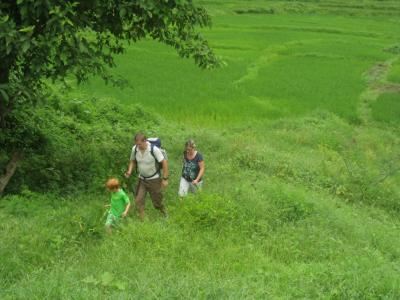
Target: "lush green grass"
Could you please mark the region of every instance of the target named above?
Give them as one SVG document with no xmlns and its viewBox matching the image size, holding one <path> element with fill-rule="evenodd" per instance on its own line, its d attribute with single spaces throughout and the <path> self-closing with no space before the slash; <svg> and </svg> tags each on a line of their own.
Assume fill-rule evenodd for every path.
<svg viewBox="0 0 400 300">
<path fill-rule="evenodd" d="M 9 196 L 1 201 L 0 217 L 8 221 L 1 224 L 1 298 L 12 299 L 31 295 L 35 298 L 83 298 L 91 299 L 107 297 L 180 298 L 321 298 L 398 298 L 400 294 L 398 273 L 400 250 L 398 211 L 400 207 L 396 200 L 400 194 L 398 178 L 390 176 L 382 182 L 377 182 L 389 169 L 389 164 L 397 166 L 396 153 L 400 146 L 399 136 L 384 129 L 356 128 L 331 114 L 319 113 L 303 119 L 276 121 L 267 126 L 238 127 L 234 130 L 214 131 L 207 129 L 196 132 L 195 137 L 207 160 L 206 191 L 199 197 L 189 198 L 181 205 L 176 194 L 180 167 L 180 142 L 191 133 L 191 129 L 163 124 L 165 141 L 170 141 L 171 185 L 166 193 L 170 217 L 165 221 L 147 204 L 148 219 L 141 224 L 133 214 L 118 232 L 111 237 L 105 236 L 103 230 L 104 217 L 102 204 L 107 201 L 107 195 L 77 195 L 73 198 L 61 199 L 57 196 L 36 194 L 26 191 L 20 196 Z"/>
<path fill-rule="evenodd" d="M 118 68 L 112 71 L 128 79 L 129 87 L 122 89 L 106 86 L 98 78 L 73 91 L 69 97 L 76 99 L 66 105 L 62 124 L 75 131 L 78 141 L 68 150 L 61 133 L 54 153 L 66 154 L 75 173 L 84 162 L 72 161 L 74 149 L 96 154 L 84 174 L 110 164 L 109 174 L 117 172 L 129 157 L 129 129 L 143 128 L 148 134 L 161 136 L 169 154 L 171 184 L 165 192 L 170 217 L 164 221 L 147 202 L 147 219 L 141 224 L 133 212 L 120 229 L 111 236 L 106 236 L 103 230 L 106 194 L 92 194 L 102 185 L 97 176 L 92 186 L 69 196 L 33 193 L 27 187 L 18 195 L 9 195 L 0 200 L 0 299 L 7 299 L 137 299 L 270 299 L 400 299 L 400 220 L 400 177 L 399 94 L 383 94 L 372 105 L 372 115 L 377 122 L 359 124 L 358 108 L 361 93 L 367 88 L 365 73 L 377 63 L 393 58 L 397 53 L 383 51 L 399 42 L 400 24 L 396 14 L 400 3 L 392 1 L 202 1 L 214 16 L 214 29 L 203 32 L 228 66 L 214 71 L 197 70 L 191 61 L 180 60 L 172 50 L 149 41 L 128 46 L 127 53 L 117 59 Z M 183 143 L 189 136 L 194 138 L 206 158 L 205 192 L 180 203 L 177 195 Z M 124 106 L 98 104 L 93 100 L 84 105 L 79 103 L 92 96 L 119 99 Z M 132 109 L 131 104 L 138 104 L 157 114 L 156 118 L 140 108 Z M 57 166 L 63 161 L 57 154 L 47 158 Z M 52 174 L 42 170 L 49 182 Z M 126 143 L 126 156 L 120 157 L 123 150 Z M 96 165 L 102 155 L 107 159 Z M 396 64 L 390 74 L 396 74 Z"/>
<path fill-rule="evenodd" d="M 372 104 L 372 113 L 375 120 L 392 124 L 398 124 L 400 119 L 400 94 L 392 93 L 385 93 L 379 97 L 377 101 Z"/>
<path fill-rule="evenodd" d="M 3 292 L 11 298 L 23 298 L 27 295 L 32 295 L 36 298 L 75 298 L 96 299 L 105 297 L 130 298 L 234 298 L 238 299 L 270 297 L 277 298 L 312 298 L 327 297 L 350 298 L 368 298 L 383 297 L 394 299 L 400 296 L 398 275 L 399 241 L 395 228 L 400 224 L 389 220 L 376 221 L 377 217 L 382 217 L 381 213 L 360 209 L 354 215 L 354 210 L 320 195 L 314 195 L 299 188 L 289 189 L 275 181 L 276 188 L 269 188 L 262 184 L 255 185 L 269 201 L 247 203 L 233 208 L 231 216 L 224 211 L 214 214 L 225 227 L 213 227 L 212 213 L 204 209 L 213 208 L 218 200 L 224 202 L 218 209 L 230 209 L 227 199 L 203 198 L 201 207 L 195 203 L 199 199 L 190 199 L 183 208 L 175 207 L 173 216 L 167 221 L 154 221 L 141 224 L 136 221 L 129 221 L 119 234 L 107 239 L 89 235 L 82 239 L 75 239 L 78 226 L 69 230 L 57 221 L 60 217 L 73 223 L 73 216 L 68 217 L 68 213 L 35 211 L 38 216 L 50 216 L 54 220 L 52 228 L 53 235 L 45 235 L 42 228 L 40 234 L 28 235 L 22 224 L 14 225 L 14 230 L 27 237 L 26 244 L 19 243 L 19 249 L 24 249 L 25 259 L 39 261 L 33 252 L 39 252 L 40 257 L 49 259 L 16 286 L 7 287 Z M 281 220 L 264 220 L 271 210 L 280 213 Z M 23 222 L 37 226 L 39 218 L 28 214 Z M 194 219 L 197 214 L 205 215 L 206 219 Z M 22 262 L 19 271 L 27 269 L 26 263 Z M 183 213 L 189 214 L 187 219 L 179 219 Z M 85 213 L 84 209 L 78 209 L 75 214 Z M 36 246 L 35 251 L 27 244 Z M 255 212 L 254 204 L 259 204 Z M 37 242 L 44 239 L 46 243 Z"/>
<path fill-rule="evenodd" d="M 390 72 L 388 77 L 388 81 L 396 83 L 400 83 L 400 60 L 397 60 L 393 65 Z"/>
</svg>

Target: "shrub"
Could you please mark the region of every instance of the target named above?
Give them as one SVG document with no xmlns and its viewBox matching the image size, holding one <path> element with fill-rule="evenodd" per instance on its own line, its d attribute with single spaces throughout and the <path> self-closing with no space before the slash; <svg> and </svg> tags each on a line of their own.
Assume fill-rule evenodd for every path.
<svg viewBox="0 0 400 300">
<path fill-rule="evenodd" d="M 52 191 L 65 193 L 86 190 L 99 190 L 103 188 L 103 184 L 107 177 L 114 176 L 121 176 L 128 163 L 133 134 L 139 130 L 148 130 L 159 124 L 157 120 L 141 108 L 137 106 L 126 107 L 119 104 L 116 100 L 104 99 L 62 99 L 56 98 L 50 100 L 33 111 L 31 118 L 33 122 L 37 123 L 45 142 L 39 151 L 28 154 L 12 179 L 8 187 L 8 192 L 18 192 L 23 184 L 33 191 Z"/>
</svg>

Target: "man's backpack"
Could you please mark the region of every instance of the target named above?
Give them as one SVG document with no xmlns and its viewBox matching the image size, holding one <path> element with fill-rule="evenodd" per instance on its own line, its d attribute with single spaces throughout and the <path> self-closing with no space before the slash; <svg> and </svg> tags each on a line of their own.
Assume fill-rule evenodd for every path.
<svg viewBox="0 0 400 300">
<path fill-rule="evenodd" d="M 160 138 L 154 137 L 156 138 L 147 138 L 147 140 L 150 144 L 151 147 L 150 152 L 154 159 L 155 160 L 156 168 L 157 171 L 156 174 L 158 173 L 160 174 L 160 170 L 162 169 L 162 163 L 159 163 L 156 158 L 154 154 L 154 146 L 155 146 L 160 149 L 161 152 L 165 160 L 168 160 L 168 158 L 166 150 L 163 148 L 162 147 Z M 134 150 L 134 156 L 136 160 L 137 147 L 135 145 Z M 153 175 L 146 178 L 148 178 L 153 177 L 155 174 Z"/>
</svg>

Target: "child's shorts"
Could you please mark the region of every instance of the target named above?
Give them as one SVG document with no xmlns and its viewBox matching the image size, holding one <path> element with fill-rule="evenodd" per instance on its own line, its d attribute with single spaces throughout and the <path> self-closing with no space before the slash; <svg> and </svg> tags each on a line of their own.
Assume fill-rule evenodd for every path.
<svg viewBox="0 0 400 300">
<path fill-rule="evenodd" d="M 111 213 L 108 213 L 105 225 L 108 226 L 114 226 L 118 225 L 119 221 L 120 218 L 117 217 Z"/>
</svg>

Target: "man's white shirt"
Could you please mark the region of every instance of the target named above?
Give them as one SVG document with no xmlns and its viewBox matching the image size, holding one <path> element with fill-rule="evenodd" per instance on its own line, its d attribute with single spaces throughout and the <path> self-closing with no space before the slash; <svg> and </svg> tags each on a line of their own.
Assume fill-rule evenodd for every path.
<svg viewBox="0 0 400 300">
<path fill-rule="evenodd" d="M 152 156 L 151 151 L 151 144 L 147 141 L 147 148 L 143 152 L 137 147 L 136 154 L 135 158 L 135 151 L 136 145 L 133 146 L 130 159 L 132 160 L 136 160 L 140 179 L 141 178 L 145 177 L 146 180 L 159 178 L 160 176 L 157 170 L 154 158 L 160 163 L 164 160 L 164 156 L 159 148 L 153 145 L 153 149 L 154 157 Z M 153 176 L 151 175 L 156 174 Z"/>
</svg>

